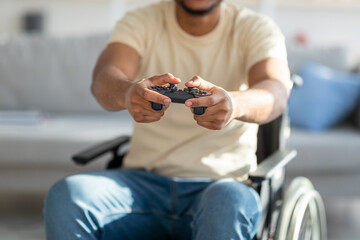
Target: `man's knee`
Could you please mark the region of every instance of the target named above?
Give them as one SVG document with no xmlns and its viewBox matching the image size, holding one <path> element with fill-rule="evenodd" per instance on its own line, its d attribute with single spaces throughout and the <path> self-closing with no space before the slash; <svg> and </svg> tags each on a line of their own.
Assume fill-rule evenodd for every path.
<svg viewBox="0 0 360 240">
<path fill-rule="evenodd" d="M 71 200 L 69 188 L 67 181 L 67 179 L 66 178 L 59 181 L 52 186 L 48 192 L 44 202 L 44 206 L 43 208 L 44 212 L 44 216 L 45 218 L 50 215 L 53 216 L 57 215 L 62 212 L 63 214 L 65 210 L 71 203 L 70 198 Z"/>
<path fill-rule="evenodd" d="M 211 211 L 214 216 L 226 215 L 226 218 L 235 220 L 236 219 L 242 221 L 247 222 L 251 225 L 256 225 L 261 215 L 261 206 L 259 197 L 258 193 L 248 186 L 242 183 L 232 179 L 224 179 L 215 182 L 208 187 L 203 194 L 202 199 L 203 208 Z"/>
<path fill-rule="evenodd" d="M 207 187 L 204 191 L 199 202 L 199 205 L 196 206 L 196 212 L 193 223 L 195 239 L 251 239 L 255 234 L 261 215 L 261 208 L 258 193 L 246 185 L 233 179 L 223 179 L 215 182 Z"/>
<path fill-rule="evenodd" d="M 225 203 L 228 201 L 234 203 L 238 203 L 239 205 L 248 204 L 255 203 L 253 204 L 259 205 L 259 197 L 258 193 L 248 186 L 243 183 L 233 179 L 223 179 L 215 182 L 208 187 L 204 192 L 204 197 L 209 197 L 216 200 L 221 202 L 219 203 Z"/>
</svg>

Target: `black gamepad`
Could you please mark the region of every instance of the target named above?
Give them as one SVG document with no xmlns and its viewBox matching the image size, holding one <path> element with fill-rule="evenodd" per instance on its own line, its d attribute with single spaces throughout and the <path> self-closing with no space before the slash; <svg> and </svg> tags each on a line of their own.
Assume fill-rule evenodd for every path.
<svg viewBox="0 0 360 240">
<path fill-rule="evenodd" d="M 185 103 L 186 100 L 192 98 L 197 98 L 201 97 L 210 96 L 211 94 L 205 91 L 197 89 L 196 87 L 185 88 L 182 90 L 178 90 L 176 85 L 174 84 L 170 84 L 166 86 L 153 86 L 149 87 L 149 89 L 157 92 L 170 98 L 172 102 L 177 103 Z M 200 115 L 204 114 L 206 107 L 194 107 L 194 114 L 199 115 Z M 152 109 L 158 111 L 162 110 L 163 106 L 163 104 L 162 104 L 151 102 L 152 106 Z"/>
</svg>

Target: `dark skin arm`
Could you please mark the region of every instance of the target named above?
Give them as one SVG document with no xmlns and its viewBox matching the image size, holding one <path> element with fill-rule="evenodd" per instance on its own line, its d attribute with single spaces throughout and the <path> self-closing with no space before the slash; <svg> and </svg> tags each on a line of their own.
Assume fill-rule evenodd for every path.
<svg viewBox="0 0 360 240">
<path fill-rule="evenodd" d="M 249 72 L 249 89 L 245 91 L 227 91 L 208 82 L 196 76 L 186 84 L 189 87 L 197 87 L 203 90 L 211 92 L 213 96 L 187 100 L 185 104 L 190 107 L 203 106 L 208 106 L 204 115 L 193 115 L 199 125 L 211 129 L 217 130 L 221 129 L 225 126 L 233 119 L 237 119 L 242 121 L 262 124 L 271 121 L 281 114 L 285 110 L 290 91 L 292 85 L 288 68 L 287 63 L 279 59 L 265 59 L 252 66 Z"/>
<path fill-rule="evenodd" d="M 189 87 L 194 86 L 212 93 L 213 96 L 189 100 L 185 103 L 187 107 L 207 106 L 205 114 L 200 116 L 194 114 L 194 118 L 200 126 L 211 129 L 220 129 L 227 125 L 232 119 L 236 119 L 248 122 L 263 123 L 270 121 L 282 113 L 285 108 L 291 87 L 291 84 L 287 64 L 277 59 L 266 59 L 255 64 L 249 71 L 249 89 L 245 91 L 227 91 L 204 80 L 197 76 L 185 84 Z M 153 110 L 148 102 L 155 102 L 165 104 L 166 107 L 172 101 L 167 97 L 147 89 L 148 86 L 155 85 L 163 85 L 169 83 L 178 84 L 180 80 L 170 74 L 165 74 L 143 79 L 139 81 L 134 81 L 141 59 L 135 50 L 128 46 L 120 43 L 114 43 L 107 46 L 99 58 L 93 73 L 93 82 L 91 88 L 93 94 L 102 107 L 110 111 L 116 111 L 127 109 L 135 121 L 145 123 L 157 121 L 161 119 L 167 107 L 160 111 Z"/>
<path fill-rule="evenodd" d="M 148 102 L 154 102 L 161 103 L 167 106 L 171 103 L 171 99 L 156 92 L 147 89 L 148 86 L 159 85 L 163 85 L 169 83 L 177 84 L 181 81 L 170 74 L 154 76 L 137 81 L 135 81 L 135 77 L 138 70 L 141 58 L 135 50 L 125 44 L 117 43 L 112 43 L 107 46 L 100 56 L 93 72 L 93 80 L 91 88 L 93 94 L 101 106 L 105 109 L 111 111 L 117 111 L 127 109 L 136 122 L 148 123 L 160 120 L 164 113 L 167 107 L 160 111 L 154 111 Z"/>
</svg>

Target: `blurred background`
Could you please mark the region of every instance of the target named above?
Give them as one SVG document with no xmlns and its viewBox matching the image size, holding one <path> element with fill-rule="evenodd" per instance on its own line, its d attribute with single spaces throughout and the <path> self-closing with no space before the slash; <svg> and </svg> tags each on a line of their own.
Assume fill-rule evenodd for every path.
<svg viewBox="0 0 360 240">
<path fill-rule="evenodd" d="M 0 239 L 9 240 L 27 239 L 32 240 L 44 239 L 41 211 L 42 200 L 52 184 L 67 175 L 82 171 L 103 168 L 105 164 L 102 160 L 82 168 L 71 163 L 71 155 L 93 144 L 123 134 L 131 134 L 132 121 L 127 113 L 109 113 L 102 110 L 91 96 L 89 90 L 92 69 L 99 54 L 104 47 L 114 23 L 128 10 L 156 1 L 155 0 L 0 0 Z M 291 125 L 289 144 L 298 150 L 298 157 L 288 166 L 287 173 L 288 182 L 296 176 L 305 176 L 310 179 L 325 201 L 330 239 L 355 240 L 360 234 L 360 103 L 360 27 L 360 0 L 228 0 L 273 17 L 287 38 L 288 57 L 290 70 L 303 78 L 303 86 L 294 89 L 289 102 L 289 113 Z"/>
</svg>

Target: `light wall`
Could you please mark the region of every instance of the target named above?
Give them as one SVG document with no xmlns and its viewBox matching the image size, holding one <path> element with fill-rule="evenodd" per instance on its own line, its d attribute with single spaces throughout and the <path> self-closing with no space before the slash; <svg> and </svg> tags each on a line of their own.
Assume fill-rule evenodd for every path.
<svg viewBox="0 0 360 240">
<path fill-rule="evenodd" d="M 45 19 L 44 34 L 48 35 L 65 36 L 84 35 L 109 32 L 117 19 L 121 17 L 128 10 L 152 2 L 161 1 L 159 0 L 44 0 L 0 0 L 0 37 L 4 35 L 16 35 L 21 33 L 21 16 L 28 11 L 40 11 L 45 13 Z M 349 4 L 342 7 L 338 5 L 333 5 L 329 6 L 325 4 L 315 6 L 281 3 L 275 6 L 273 0 L 262 0 L 264 4 L 259 4 L 260 0 L 229 0 L 233 2 L 241 2 L 250 7 L 272 15 L 280 26 L 285 35 L 290 42 L 299 33 L 303 33 L 308 36 L 309 44 L 320 45 L 343 45 L 348 49 L 349 55 L 348 63 L 349 67 L 360 61 L 360 46 L 359 42 L 360 36 L 360 4 L 355 5 Z"/>
<path fill-rule="evenodd" d="M 308 38 L 309 44 L 320 46 L 333 46 L 340 45 L 344 47 L 348 50 L 348 66 L 351 67 L 356 64 L 360 65 L 360 2 L 358 5 L 336 6 L 320 6 L 311 8 L 307 6 L 279 6 L 276 10 L 275 19 L 289 41 L 292 41 L 298 33 L 303 33 Z"/>
<path fill-rule="evenodd" d="M 127 10 L 159 0 L 0 0 L 0 36 L 4 34 L 12 36 L 22 34 L 22 24 L 21 19 L 24 14 L 28 12 L 40 12 L 44 14 L 45 19 L 44 34 L 54 36 L 65 36 L 84 35 L 107 32 L 111 30 L 116 20 L 120 18 Z"/>
<path fill-rule="evenodd" d="M 111 17 L 109 14 L 109 1 L 83 0 L 4 0 L 0 0 L 0 33 L 12 35 L 20 34 L 22 26 L 21 17 L 27 12 L 40 12 L 44 13 L 45 21 L 44 30 L 44 34 L 49 35 L 60 35 L 64 36 L 73 35 L 81 35 L 94 33 L 109 30 L 111 25 Z"/>
</svg>

